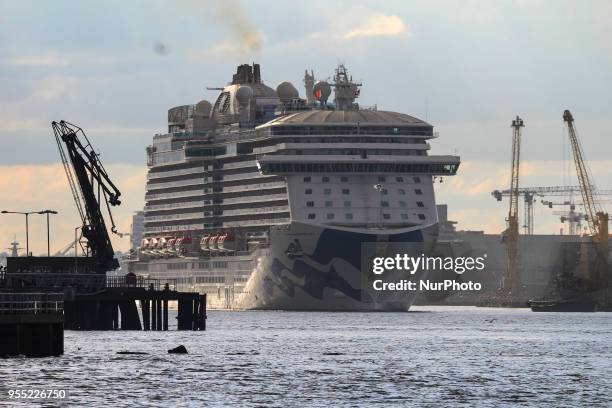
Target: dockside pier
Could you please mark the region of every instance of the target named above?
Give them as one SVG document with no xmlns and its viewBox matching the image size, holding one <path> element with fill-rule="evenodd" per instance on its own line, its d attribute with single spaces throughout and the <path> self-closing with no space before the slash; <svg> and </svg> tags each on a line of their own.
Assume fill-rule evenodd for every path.
<svg viewBox="0 0 612 408">
<path fill-rule="evenodd" d="M 27 357 L 42 357 L 63 355 L 64 349 L 64 334 L 63 293 L 5 292 L 0 292 L 0 356 L 10 356 L 23 355 Z"/>
<path fill-rule="evenodd" d="M 65 302 L 65 328 L 71 330 L 112 330 L 116 329 L 129 330 L 168 330 L 168 316 L 169 302 L 177 302 L 178 309 L 177 322 L 177 330 L 206 330 L 206 295 L 193 292 L 176 292 L 174 282 L 162 282 L 157 280 L 129 274 L 124 276 L 108 276 L 105 289 L 92 293 L 82 293 L 76 294 Z M 138 309 L 140 303 L 140 314 Z"/>
</svg>

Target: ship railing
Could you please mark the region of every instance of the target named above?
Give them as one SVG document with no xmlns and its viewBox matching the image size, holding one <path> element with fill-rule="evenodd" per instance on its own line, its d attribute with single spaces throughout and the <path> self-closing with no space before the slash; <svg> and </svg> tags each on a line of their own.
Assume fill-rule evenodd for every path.
<svg viewBox="0 0 612 408">
<path fill-rule="evenodd" d="M 14 292 L 5 292 L 0 294 L 0 315 L 26 315 L 55 314 L 62 313 L 63 309 L 64 293 L 48 293 L 44 292 L 36 293 Z"/>
<path fill-rule="evenodd" d="M 173 291 L 176 290 L 176 279 L 158 279 L 150 278 L 139 275 L 109 275 L 107 277 L 106 288 L 142 288 L 150 290 L 169 290 Z"/>
</svg>

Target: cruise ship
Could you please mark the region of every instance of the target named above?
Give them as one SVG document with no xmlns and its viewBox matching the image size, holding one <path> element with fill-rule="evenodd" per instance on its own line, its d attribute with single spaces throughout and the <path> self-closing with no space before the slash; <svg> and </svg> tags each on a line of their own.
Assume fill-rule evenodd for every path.
<svg viewBox="0 0 612 408">
<path fill-rule="evenodd" d="M 263 83 L 259 64 L 239 66 L 229 85 L 215 89 L 221 91 L 214 103 L 204 101 L 168 109 L 168 133 L 155 135 L 147 151 L 148 169 L 144 213 L 144 235 L 136 258 L 129 263 L 130 271 L 147 277 L 176 282 L 177 288 L 207 293 L 209 308 L 303 310 L 408 310 L 417 293 L 407 291 L 400 294 L 372 291 L 371 265 L 363 255 L 365 246 L 376 245 L 376 252 L 403 249 L 417 256 L 428 253 L 436 241 L 438 220 L 434 190 L 434 180 L 455 174 L 461 162 L 458 156 L 428 154 L 430 140 L 438 136 L 431 124 L 406 114 L 358 106 L 361 83 L 355 82 L 342 64 L 338 66 L 330 80 L 315 80 L 313 72 L 304 72 L 305 99 L 290 82 L 282 81 L 275 89 Z"/>
</svg>

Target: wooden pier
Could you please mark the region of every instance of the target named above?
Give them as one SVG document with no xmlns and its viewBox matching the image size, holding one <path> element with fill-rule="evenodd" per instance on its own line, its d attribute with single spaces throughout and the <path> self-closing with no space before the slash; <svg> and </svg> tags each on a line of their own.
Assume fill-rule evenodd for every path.
<svg viewBox="0 0 612 408">
<path fill-rule="evenodd" d="M 0 357 L 7 356 L 23 355 L 27 357 L 42 357 L 63 355 L 64 349 L 64 337 L 63 293 L 4 292 L 0 292 Z"/>
<path fill-rule="evenodd" d="M 107 276 L 106 289 L 94 293 L 76 294 L 71 298 L 66 299 L 64 306 L 65 314 L 65 328 L 71 330 L 168 330 L 168 317 L 169 301 L 177 302 L 178 307 L 177 324 L 177 330 L 206 330 L 206 296 L 193 292 L 177 292 L 172 283 L 162 283 L 157 280 L 144 278 L 140 276 L 127 275 L 125 276 Z"/>
</svg>

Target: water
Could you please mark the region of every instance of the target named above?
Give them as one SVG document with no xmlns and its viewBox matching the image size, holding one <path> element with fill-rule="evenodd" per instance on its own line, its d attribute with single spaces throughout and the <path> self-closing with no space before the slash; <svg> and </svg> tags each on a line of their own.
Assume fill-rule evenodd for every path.
<svg viewBox="0 0 612 408">
<path fill-rule="evenodd" d="M 60 387 L 68 389 L 70 406 L 264 406 L 268 407 L 443 406 L 545 406 L 612 407 L 612 313 L 556 314 L 534 313 L 525 309 L 492 309 L 437 307 L 415 307 L 412 313 L 220 312 L 209 312 L 207 332 L 65 332 L 65 356 L 58 358 L 0 360 L 0 387 Z M 187 347 L 189 355 L 169 355 L 166 350 L 181 344 Z M 116 355 L 117 351 L 145 351 L 149 355 Z"/>
</svg>

